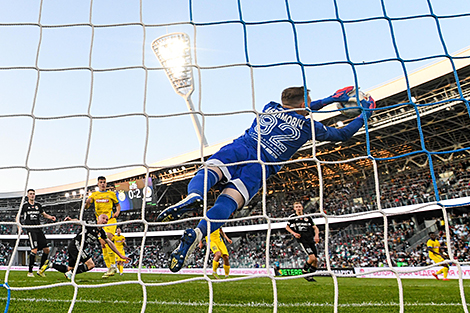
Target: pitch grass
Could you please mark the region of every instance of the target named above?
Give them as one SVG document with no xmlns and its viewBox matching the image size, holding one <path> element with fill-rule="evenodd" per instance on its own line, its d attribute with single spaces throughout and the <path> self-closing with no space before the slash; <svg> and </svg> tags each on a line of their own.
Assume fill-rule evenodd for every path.
<svg viewBox="0 0 470 313">
<path fill-rule="evenodd" d="M 126 274 L 122 276 L 115 276 L 107 280 L 101 279 L 102 273 L 91 273 L 77 275 L 76 283 L 80 286 L 73 312 L 111 313 L 118 312 L 141 312 L 144 290 L 143 286 L 137 283 L 107 286 L 98 285 L 129 281 L 137 281 L 137 274 Z M 394 279 L 372 279 L 338 278 L 339 294 L 339 303 L 338 312 L 399 312 L 398 282 Z M 213 312 L 273 312 L 273 282 L 268 278 L 253 278 L 235 281 L 213 281 L 214 303 Z M 331 277 L 317 277 L 317 282 L 308 282 L 302 278 L 275 281 L 278 294 L 278 312 L 334 312 L 334 283 Z M 458 284 L 458 280 L 442 281 L 423 279 L 403 279 L 405 312 L 463 312 Z M 209 312 L 209 282 L 205 280 L 196 280 L 188 282 L 163 286 L 146 286 L 147 300 L 146 312 Z M 8 312 L 68 312 L 75 289 L 70 285 L 34 290 L 12 290 L 10 306 Z M 36 277 L 32 278 L 26 277 L 26 272 L 11 271 L 8 278 L 8 285 L 13 288 L 36 287 L 70 282 L 60 273 L 47 271 L 47 278 Z M 160 284 L 189 280 L 203 276 L 143 274 L 142 281 L 147 284 Z M 5 310 L 7 295 L 7 288 L 0 288 L 0 312 Z M 1 271 L 0 276 L 1 281 L 5 282 L 5 271 Z M 468 289 L 470 282 L 464 280 L 464 290 Z M 100 286 L 93 289 L 89 286 Z"/>
</svg>

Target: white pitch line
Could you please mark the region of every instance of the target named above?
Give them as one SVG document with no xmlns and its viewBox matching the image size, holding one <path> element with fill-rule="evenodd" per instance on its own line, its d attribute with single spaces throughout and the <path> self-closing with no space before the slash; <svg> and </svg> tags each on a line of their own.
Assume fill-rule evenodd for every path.
<svg viewBox="0 0 470 313">
<path fill-rule="evenodd" d="M 273 303 L 259 302 L 251 302 L 249 303 L 214 303 L 214 306 L 225 307 L 273 307 Z M 171 301 L 147 301 L 147 304 L 165 305 L 188 306 L 209 306 L 209 302 L 193 302 Z M 384 303 L 364 302 L 362 303 L 339 304 L 338 307 L 390 307 L 399 306 L 399 303 Z M 335 305 L 331 303 L 322 303 L 304 302 L 302 303 L 278 303 L 278 307 L 332 307 Z M 67 303 L 73 301 L 66 299 L 24 298 L 11 298 L 10 301 L 37 302 L 60 302 Z M 78 299 L 74 302 L 83 303 L 108 303 L 131 304 L 142 304 L 141 301 L 134 302 L 122 300 L 90 300 Z M 404 306 L 420 307 L 421 306 L 439 306 L 443 307 L 450 306 L 462 306 L 461 303 L 432 303 L 405 303 Z M 6 301 L 8 299 L 4 297 L 0 300 Z"/>
</svg>

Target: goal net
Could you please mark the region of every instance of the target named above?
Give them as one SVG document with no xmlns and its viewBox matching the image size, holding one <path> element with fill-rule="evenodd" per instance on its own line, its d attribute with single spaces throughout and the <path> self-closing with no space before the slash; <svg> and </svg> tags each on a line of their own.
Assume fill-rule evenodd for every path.
<svg viewBox="0 0 470 313">
<path fill-rule="evenodd" d="M 331 306 L 336 313 L 342 304 L 338 277 L 364 277 L 364 273 L 343 274 L 337 269 L 372 267 L 371 274 L 391 273 L 399 288 L 394 304 L 402 313 L 409 304 L 404 298 L 403 275 L 436 268 L 432 262 L 402 271 L 396 265 L 406 259 L 399 254 L 419 245 L 407 241 L 406 229 L 395 224 L 397 220 L 418 223 L 411 215 L 426 212 L 443 221 L 440 236 L 449 257 L 437 266 L 450 265 L 456 268 L 461 307 L 468 313 L 462 273 L 469 260 L 461 256 L 450 217 L 454 209 L 468 205 L 468 148 L 470 53 L 461 32 L 470 26 L 470 9 L 466 1 L 425 0 L 418 2 L 375 0 L 362 3 L 341 0 L 313 1 L 96 1 L 73 3 L 45 0 L 32 3 L 24 1 L 0 2 L 0 130 L 0 178 L 0 188 L 2 240 L 12 240 L 13 244 L 2 244 L 0 258 L 6 267 L 2 293 L 6 313 L 17 291 L 57 290 L 64 286 L 73 286 L 68 312 L 75 311 L 79 293 L 86 289 L 131 285 L 142 288 L 141 312 L 148 310 L 148 289 L 204 282 L 208 289 L 204 306 L 210 313 L 218 303 L 211 275 L 210 250 L 199 250 L 189 262 L 204 269 L 203 274 L 164 282 L 143 279 L 144 268 L 166 265 L 147 256 L 174 249 L 182 229 L 195 226 L 201 215 L 169 223 L 155 223 L 155 216 L 164 207 L 186 195 L 185 185 L 199 167 L 207 168 L 206 159 L 226 142 L 242 134 L 269 101 L 279 102 L 282 89 L 292 86 L 308 86 L 312 99 L 320 99 L 349 84 L 375 97 L 378 107 L 362 129 L 348 142 L 338 144 L 308 141 L 275 177 L 264 179 L 261 191 L 226 223 L 230 233 L 238 236 L 233 246 L 249 255 L 248 246 L 263 251 L 250 259 L 236 251 L 230 261 L 243 267 L 259 265 L 260 272 L 252 276 L 234 276 L 217 284 L 263 278 L 269 279 L 272 293 L 269 306 L 276 313 L 281 306 Z M 137 279 L 91 284 L 77 282 L 75 273 L 72 281 L 44 284 L 11 281 L 14 258 L 22 249 L 19 209 L 29 188 L 50 193 L 73 192 L 63 197 L 77 199 L 65 212 L 74 212 L 81 225 L 76 229 L 62 219 L 56 223 L 65 247 L 73 232 L 90 224 L 84 209 L 86 196 L 100 174 L 117 183 L 137 178 L 145 183 L 139 190 L 147 190 L 152 185 L 157 207 L 149 209 L 143 196 L 139 208 L 117 222 L 119 226 L 139 233 L 133 238 Z M 282 267 L 301 268 L 306 256 L 279 246 L 286 244 L 285 226 L 292 211 L 291 202 L 301 199 L 307 215 L 312 216 L 321 230 L 319 249 L 320 271 L 302 277 L 331 276 L 334 293 L 331 303 L 316 303 L 307 298 L 303 303 L 287 304 L 279 300 L 279 283 L 297 276 L 277 276 L 272 265 L 280 261 Z M 333 105 L 311 113 L 310 117 L 327 125 L 340 128 L 351 121 Z M 343 245 L 359 240 L 359 229 L 368 241 L 381 246 L 376 254 L 372 245 L 356 251 L 358 262 Z M 204 213 L 213 203 L 218 191 L 210 191 L 204 202 Z M 163 41 L 171 37 L 181 40 L 170 46 Z M 358 227 L 348 222 L 374 220 Z M 433 224 L 419 231 L 435 231 Z M 160 305 L 181 305 L 161 300 Z M 360 252 L 375 254 L 364 259 Z M 419 229 L 412 226 L 414 236 Z"/>
</svg>

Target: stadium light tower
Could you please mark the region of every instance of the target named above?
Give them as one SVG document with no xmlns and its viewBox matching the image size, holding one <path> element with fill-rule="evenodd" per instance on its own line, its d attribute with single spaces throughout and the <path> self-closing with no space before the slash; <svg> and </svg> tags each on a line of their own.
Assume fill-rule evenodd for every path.
<svg viewBox="0 0 470 313">
<path fill-rule="evenodd" d="M 184 98 L 190 112 L 195 112 L 194 106 L 191 100 L 191 96 L 194 90 L 191 53 L 190 40 L 188 35 L 184 33 L 172 33 L 159 37 L 152 42 L 152 49 L 160 63 L 164 69 L 176 93 Z M 208 146 L 207 141 L 202 131 L 202 127 L 196 114 L 191 114 L 191 118 L 200 142 L 202 140 L 203 145 Z"/>
</svg>

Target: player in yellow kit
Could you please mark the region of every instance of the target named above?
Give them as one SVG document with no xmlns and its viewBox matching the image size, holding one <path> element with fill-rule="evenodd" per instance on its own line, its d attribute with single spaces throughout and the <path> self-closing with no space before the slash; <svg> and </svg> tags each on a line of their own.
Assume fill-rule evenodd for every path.
<svg viewBox="0 0 470 313">
<path fill-rule="evenodd" d="M 429 235 L 430 239 L 427 242 L 427 249 L 429 253 L 429 256 L 436 264 L 445 261 L 445 257 L 441 251 L 440 242 L 436 239 L 436 235 L 432 232 L 430 232 Z M 432 274 L 435 278 L 439 280 L 439 279 L 438 275 L 442 273 L 444 278 L 443 277 L 444 282 L 448 280 L 447 276 L 448 274 L 449 266 L 448 264 L 444 264 L 442 269 L 441 269 L 437 272 Z"/>
<path fill-rule="evenodd" d="M 122 229 L 118 228 L 116 230 L 116 234 L 113 238 L 112 240 L 114 243 L 116 247 L 121 254 L 121 255 L 125 256 L 124 246 L 125 247 L 127 246 L 125 237 L 121 234 L 121 230 Z M 122 274 L 123 276 L 123 267 L 124 263 L 126 260 L 116 255 L 116 262 L 118 270 L 121 276 Z"/>
<path fill-rule="evenodd" d="M 108 217 L 108 224 L 116 223 L 117 222 L 116 218 L 119 216 L 121 207 L 116 196 L 115 192 L 106 190 L 106 178 L 102 176 L 98 176 L 98 191 L 93 192 L 86 202 L 85 209 L 89 208 L 92 203 L 94 203 L 95 210 L 95 214 L 97 218 L 102 214 L 106 214 Z M 116 274 L 117 273 L 116 262 L 116 255 L 105 243 L 104 239 L 100 240 L 103 251 L 103 257 L 108 270 L 101 278 L 107 278 Z M 116 231 L 117 225 L 113 225 L 104 227 L 103 227 L 109 240 L 111 241 Z M 116 211 L 112 212 L 115 205 Z"/>
<path fill-rule="evenodd" d="M 213 264 L 213 276 L 217 279 L 219 279 L 217 272 L 219 265 L 219 260 L 222 256 L 224 265 L 225 278 L 228 278 L 230 271 L 229 256 L 227 248 L 222 238 L 222 237 L 226 239 L 230 245 L 233 241 L 225 234 L 221 228 L 220 228 L 210 234 L 210 245 L 211 249 L 214 254 Z M 203 248 L 203 243 L 201 240 L 199 243 L 199 248 Z"/>
</svg>

